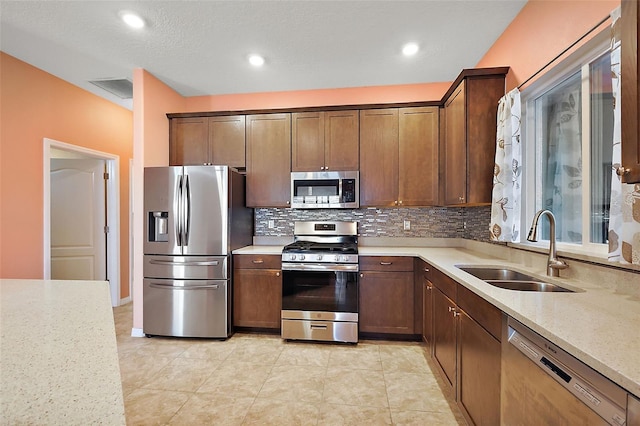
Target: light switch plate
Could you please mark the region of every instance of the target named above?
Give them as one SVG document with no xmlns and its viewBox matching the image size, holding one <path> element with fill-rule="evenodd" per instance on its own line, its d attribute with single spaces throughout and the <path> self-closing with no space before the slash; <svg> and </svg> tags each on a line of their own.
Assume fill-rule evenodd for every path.
<svg viewBox="0 0 640 426">
<path fill-rule="evenodd" d="M 403 227 L 404 230 L 410 230 L 411 226 L 410 228 L 410 220 L 404 220 Z"/>
</svg>

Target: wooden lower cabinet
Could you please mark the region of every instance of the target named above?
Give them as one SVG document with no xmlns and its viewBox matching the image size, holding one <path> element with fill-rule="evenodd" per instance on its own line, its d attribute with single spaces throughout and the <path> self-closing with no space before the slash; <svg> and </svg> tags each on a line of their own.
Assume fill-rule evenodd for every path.
<svg viewBox="0 0 640 426">
<path fill-rule="evenodd" d="M 434 271 L 431 293 L 432 321 L 432 356 L 441 375 L 450 388 L 451 395 L 455 395 L 458 405 L 468 423 L 474 425 L 500 425 L 501 351 L 501 330 L 504 323 L 504 317 L 501 311 L 465 287 L 456 283 L 438 271 Z M 427 301 L 429 296 L 423 295 Z"/>
<path fill-rule="evenodd" d="M 366 333 L 376 333 L 410 335 L 414 334 L 414 287 L 413 258 L 408 257 L 360 256 L 359 298 L 359 331 Z"/>
<path fill-rule="evenodd" d="M 433 328 L 433 356 L 446 381 L 455 393 L 456 381 L 457 334 L 456 307 L 455 303 L 450 299 L 440 290 L 436 287 L 433 288 L 433 317 L 434 321 Z"/>
<path fill-rule="evenodd" d="M 281 325 L 282 274 L 280 268 L 280 256 L 235 255 L 234 260 L 233 293 L 233 324 L 237 327 L 280 329 Z"/>
<path fill-rule="evenodd" d="M 464 415 L 471 424 L 482 425 L 496 425 L 500 424 L 501 343 L 469 316 L 465 311 L 460 310 L 458 320 L 458 380 L 457 399 Z"/>
</svg>

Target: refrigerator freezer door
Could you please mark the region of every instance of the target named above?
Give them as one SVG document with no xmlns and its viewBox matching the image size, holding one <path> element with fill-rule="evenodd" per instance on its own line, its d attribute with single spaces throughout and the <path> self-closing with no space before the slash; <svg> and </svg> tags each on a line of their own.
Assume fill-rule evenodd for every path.
<svg viewBox="0 0 640 426">
<path fill-rule="evenodd" d="M 168 278 L 192 280 L 203 279 L 220 279 L 224 280 L 229 279 L 228 256 L 173 256 L 151 255 L 145 255 L 143 270 L 145 278 Z"/>
<path fill-rule="evenodd" d="M 182 167 L 161 167 L 145 168 L 144 175 L 144 219 L 145 225 L 144 254 L 157 254 L 178 255 L 183 253 L 180 244 L 181 189 L 180 184 L 182 173 Z"/>
<path fill-rule="evenodd" d="M 196 280 L 144 279 L 143 294 L 143 329 L 145 334 L 150 335 L 185 337 L 218 338 L 227 338 L 229 334 L 228 301 L 228 282 L 223 280 Z"/>
<path fill-rule="evenodd" d="M 182 255 L 226 255 L 228 250 L 228 181 L 229 169 L 225 166 L 185 166 L 183 183 L 185 198 L 184 219 L 184 238 Z"/>
</svg>

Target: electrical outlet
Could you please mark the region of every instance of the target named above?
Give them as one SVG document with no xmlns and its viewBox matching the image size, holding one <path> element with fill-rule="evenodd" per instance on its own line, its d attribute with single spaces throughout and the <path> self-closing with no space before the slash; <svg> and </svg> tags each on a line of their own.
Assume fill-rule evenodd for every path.
<svg viewBox="0 0 640 426">
<path fill-rule="evenodd" d="M 403 227 L 404 230 L 410 230 L 411 226 L 410 225 L 410 220 L 404 220 Z"/>
<path fill-rule="evenodd" d="M 271 229 L 275 228 L 275 221 L 273 220 L 268 220 L 268 228 Z"/>
</svg>

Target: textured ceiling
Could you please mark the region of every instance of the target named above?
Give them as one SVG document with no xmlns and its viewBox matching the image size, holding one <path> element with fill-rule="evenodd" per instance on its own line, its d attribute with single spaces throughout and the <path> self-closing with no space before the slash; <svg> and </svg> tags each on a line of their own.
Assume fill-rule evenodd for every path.
<svg viewBox="0 0 640 426">
<path fill-rule="evenodd" d="M 87 81 L 109 78 L 132 78 L 133 69 L 142 67 L 184 96 L 370 86 L 447 81 L 453 80 L 463 68 L 473 68 L 524 5 L 526 0 L 315 1 L 311 0 L 281 1 L 0 1 L 0 49 L 7 53 L 76 85 L 129 108 L 132 102 L 121 100 Z M 122 10 L 135 11 L 145 19 L 147 26 L 140 31 L 127 28 L 118 17 Z M 422 48 L 416 56 L 408 58 L 401 55 L 401 46 L 408 41 L 417 42 Z M 258 69 L 248 66 L 247 55 L 258 52 L 266 58 L 265 66 Z"/>
</svg>

